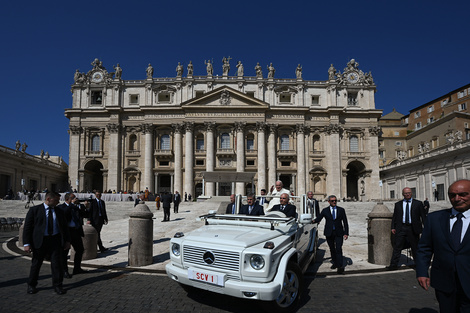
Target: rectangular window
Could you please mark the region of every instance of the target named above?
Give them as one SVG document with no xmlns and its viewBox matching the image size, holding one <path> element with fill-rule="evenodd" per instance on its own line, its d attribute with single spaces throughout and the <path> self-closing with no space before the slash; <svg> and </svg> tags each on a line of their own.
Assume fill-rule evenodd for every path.
<svg viewBox="0 0 470 313">
<path fill-rule="evenodd" d="M 139 103 L 139 95 L 137 94 L 131 94 L 130 97 L 130 104 L 133 105 L 138 105 Z"/>
<path fill-rule="evenodd" d="M 430 113 L 434 111 L 434 106 L 432 106 L 434 105 L 430 106 L 427 108 L 427 112 Z"/>
<path fill-rule="evenodd" d="M 289 167 L 291 164 L 291 162 L 289 161 L 282 161 L 281 164 L 281 166 Z"/>
<path fill-rule="evenodd" d="M 202 159 L 196 159 L 196 166 L 204 166 L 204 160 Z"/>
<path fill-rule="evenodd" d="M 91 104 L 96 105 L 102 105 L 102 91 L 92 91 L 91 94 Z"/>
<path fill-rule="evenodd" d="M 312 100 L 311 104 L 314 105 L 319 105 L 319 96 L 312 96 L 311 100 L 312 98 Z"/>
<path fill-rule="evenodd" d="M 379 158 L 382 158 L 383 160 L 384 156 L 384 152 L 385 151 L 381 150 L 379 152 Z"/>
<path fill-rule="evenodd" d="M 419 123 L 416 123 L 415 128 L 417 130 L 421 129 L 422 125 L 421 126 L 421 122 L 417 122 Z"/>
<path fill-rule="evenodd" d="M 282 93 L 281 95 L 280 93 L 280 102 L 283 103 L 290 103 L 291 101 L 291 94 L 286 93 Z"/>
<path fill-rule="evenodd" d="M 197 98 L 202 97 L 204 95 L 204 91 L 196 91 L 195 96 Z"/>
<path fill-rule="evenodd" d="M 399 136 L 399 132 L 397 131 L 395 131 L 394 134 L 395 136 Z"/>
<path fill-rule="evenodd" d="M 434 122 L 434 117 L 431 117 L 427 119 L 428 124 Z"/>
<path fill-rule="evenodd" d="M 462 111 L 467 109 L 466 104 L 467 103 L 461 103 L 463 104 L 459 104 L 458 107 L 459 111 Z"/>
<path fill-rule="evenodd" d="M 390 198 L 393 199 L 395 198 L 395 191 L 394 190 L 390 190 Z"/>
<path fill-rule="evenodd" d="M 248 96 L 252 98 L 255 98 L 255 92 L 251 91 L 248 91 L 246 92 L 247 96 Z"/>
<path fill-rule="evenodd" d="M 357 93 L 348 93 L 348 106 L 357 106 L 358 104 L 357 97 Z"/>
<path fill-rule="evenodd" d="M 202 137 L 201 139 L 197 139 L 196 142 L 196 150 L 201 151 L 205 150 L 204 149 L 204 140 Z"/>
<path fill-rule="evenodd" d="M 415 112 L 415 118 L 419 118 L 421 116 L 420 111 L 416 111 L 418 112 Z"/>
<path fill-rule="evenodd" d="M 247 139 L 247 150 L 254 150 L 254 139 Z"/>
<path fill-rule="evenodd" d="M 170 103 L 170 97 L 171 95 L 167 92 L 162 92 L 158 94 L 158 102 L 161 103 Z"/>
<path fill-rule="evenodd" d="M 161 166 L 169 166 L 169 161 L 160 161 L 159 164 Z"/>
<path fill-rule="evenodd" d="M 246 163 L 247 166 L 254 166 L 255 164 L 255 160 L 247 160 Z"/>
<path fill-rule="evenodd" d="M 466 90 L 459 91 L 457 95 L 459 99 L 467 95 L 467 90 L 465 89 Z"/>
<path fill-rule="evenodd" d="M 449 101 L 448 97 L 447 99 L 442 100 L 441 103 L 441 107 L 445 106 Z"/>
</svg>

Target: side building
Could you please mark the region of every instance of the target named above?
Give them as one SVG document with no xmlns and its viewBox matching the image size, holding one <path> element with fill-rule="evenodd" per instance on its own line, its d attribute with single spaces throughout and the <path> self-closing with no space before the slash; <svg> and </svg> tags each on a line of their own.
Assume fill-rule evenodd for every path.
<svg viewBox="0 0 470 313">
<path fill-rule="evenodd" d="M 144 80 L 122 80 L 122 67 L 116 65 L 114 73 L 109 73 L 98 59 L 92 62 L 92 69 L 87 73 L 76 72 L 72 89 L 73 97 L 72 108 L 66 109 L 65 114 L 70 121 L 70 157 L 69 176 L 72 187 L 82 191 L 96 189 L 132 191 L 144 190 L 147 186 L 152 192 L 168 191 L 208 196 L 223 195 L 268 189 L 278 179 L 297 195 L 312 189 L 316 197 L 323 198 L 332 193 L 342 198 L 368 200 L 379 195 L 378 119 L 382 111 L 375 109 L 374 95 L 376 88 L 370 73 L 363 73 L 354 59 L 348 62 L 342 73 L 331 65 L 324 81 L 310 81 L 302 79 L 302 69 L 300 64 L 295 71 L 296 79 L 274 79 L 275 68 L 271 65 L 267 67 L 267 77 L 263 77 L 263 71 L 259 63 L 255 68 L 255 76 L 245 76 L 242 62 L 238 62 L 235 76 L 229 76 L 230 59 L 223 58 L 222 75 L 214 75 L 213 63 L 205 62 L 205 76 L 195 76 L 192 61 L 187 66 L 187 75 L 183 77 L 183 67 L 178 63 L 176 77 L 153 78 L 153 67 L 149 64 Z M 253 178 L 250 182 L 224 179 L 227 173 L 249 173 Z"/>
<path fill-rule="evenodd" d="M 69 189 L 67 177 L 68 171 L 68 167 L 61 157 L 55 156 L 50 156 L 48 152 L 41 151 L 41 154 L 36 156 L 26 153 L 27 145 L 18 141 L 14 149 L 3 146 L 0 146 L 0 198 L 3 198 L 11 189 L 14 194 L 21 191 L 26 190 L 42 191 L 46 189 L 58 192 L 63 192 Z"/>
<path fill-rule="evenodd" d="M 436 192 L 439 200 L 447 200 L 447 190 L 451 183 L 458 179 L 470 179 L 470 113 L 468 109 L 470 102 L 470 83 L 411 110 L 409 115 L 399 116 L 393 112 L 386 115 L 380 119 L 379 124 L 383 130 L 378 144 L 384 152 L 380 151 L 382 198 L 400 199 L 402 188 L 407 187 L 411 188 L 415 197 L 422 200 L 426 198 L 433 199 Z M 390 124 L 390 116 L 394 119 L 393 126 L 385 126 Z M 387 132 L 387 128 L 392 131 Z"/>
</svg>

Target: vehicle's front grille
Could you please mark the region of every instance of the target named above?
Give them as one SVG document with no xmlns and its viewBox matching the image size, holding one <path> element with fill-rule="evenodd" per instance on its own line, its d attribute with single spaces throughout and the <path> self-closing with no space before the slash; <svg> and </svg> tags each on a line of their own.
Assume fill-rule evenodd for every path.
<svg viewBox="0 0 470 313">
<path fill-rule="evenodd" d="M 191 264 L 217 269 L 239 273 L 240 263 L 240 253 L 231 251 L 220 250 L 207 248 L 203 247 L 197 247 L 189 245 L 184 245 L 182 255 L 183 253 L 183 260 L 186 266 L 188 266 Z M 213 253 L 215 260 L 213 264 L 207 264 L 204 260 L 204 254 L 209 251 Z"/>
</svg>

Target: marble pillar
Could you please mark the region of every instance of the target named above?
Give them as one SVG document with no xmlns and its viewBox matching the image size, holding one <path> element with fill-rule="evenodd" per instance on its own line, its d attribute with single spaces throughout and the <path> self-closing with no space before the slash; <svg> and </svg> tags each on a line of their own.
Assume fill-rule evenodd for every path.
<svg viewBox="0 0 470 313">
<path fill-rule="evenodd" d="M 215 165 L 215 143 L 214 138 L 215 122 L 206 122 L 204 124 L 206 128 L 206 171 L 210 172 L 214 171 Z M 203 182 L 204 193 L 203 194 L 207 196 L 215 196 L 215 182 L 205 182 L 205 187 Z"/>
<path fill-rule="evenodd" d="M 142 124 L 142 131 L 144 135 L 145 140 L 144 161 L 143 186 L 142 190 L 148 187 L 151 192 L 155 191 L 153 187 L 153 158 L 154 160 L 153 151 L 153 139 L 154 141 L 153 132 L 154 128 L 152 124 Z"/>
<path fill-rule="evenodd" d="M 245 145 L 244 130 L 246 126 L 246 122 L 235 122 L 236 140 L 236 168 L 237 172 L 245 172 Z M 235 193 L 245 195 L 245 182 L 236 182 L 236 189 Z"/>
<path fill-rule="evenodd" d="M 110 137 L 109 142 L 109 148 L 106 150 L 109 151 L 108 166 L 108 179 L 106 184 L 103 183 L 103 188 L 114 190 L 120 190 L 120 180 L 121 174 L 120 167 L 120 154 L 121 150 L 120 139 L 120 131 L 121 125 L 116 123 L 107 124 L 107 128 Z"/>
<path fill-rule="evenodd" d="M 174 190 L 180 191 L 180 194 L 184 194 L 183 189 L 183 165 L 182 142 L 182 138 L 183 124 L 172 124 L 174 135 L 174 151 L 175 155 L 174 166 Z"/>
<path fill-rule="evenodd" d="M 305 174 L 305 143 L 304 136 L 305 126 L 302 124 L 296 124 L 297 142 L 297 178 L 296 195 L 300 196 L 306 193 Z"/>
<path fill-rule="evenodd" d="M 271 124 L 267 126 L 269 127 L 268 143 L 268 180 L 267 184 L 268 188 L 266 188 L 269 193 L 269 190 L 270 186 L 274 185 L 276 180 L 277 180 L 276 173 L 276 137 L 277 125 Z"/>
<path fill-rule="evenodd" d="M 267 170 L 266 157 L 266 139 L 265 137 L 266 123 L 262 122 L 257 122 L 256 124 L 258 139 L 257 145 L 258 153 L 258 172 L 257 170 L 258 180 L 256 194 L 260 194 L 262 189 L 269 189 L 266 184 L 266 174 Z"/>
<path fill-rule="evenodd" d="M 185 132 L 185 172 L 184 191 L 194 196 L 194 169 L 193 165 L 194 155 L 194 146 L 193 142 L 194 140 L 193 136 L 194 126 L 194 122 L 184 122 Z"/>
</svg>

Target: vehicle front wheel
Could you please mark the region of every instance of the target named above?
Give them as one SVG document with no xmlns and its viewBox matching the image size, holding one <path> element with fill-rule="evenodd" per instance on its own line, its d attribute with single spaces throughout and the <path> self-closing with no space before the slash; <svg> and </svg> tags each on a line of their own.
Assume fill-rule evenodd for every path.
<svg viewBox="0 0 470 313">
<path fill-rule="evenodd" d="M 282 288 L 280 293 L 276 300 L 265 303 L 265 310 L 268 312 L 280 312 L 285 313 L 290 312 L 294 312 L 297 307 L 298 306 L 301 294 L 303 291 L 304 285 L 303 276 L 301 270 L 297 264 L 293 262 L 289 262 L 287 266 Z"/>
</svg>

